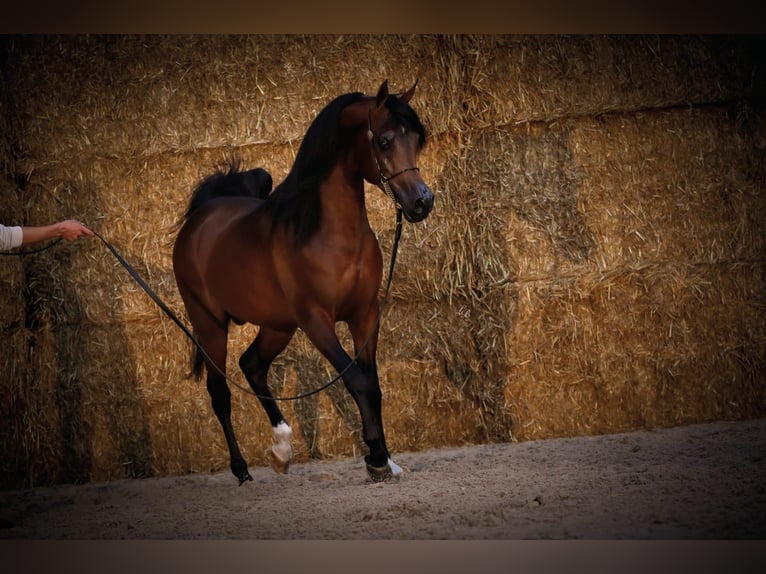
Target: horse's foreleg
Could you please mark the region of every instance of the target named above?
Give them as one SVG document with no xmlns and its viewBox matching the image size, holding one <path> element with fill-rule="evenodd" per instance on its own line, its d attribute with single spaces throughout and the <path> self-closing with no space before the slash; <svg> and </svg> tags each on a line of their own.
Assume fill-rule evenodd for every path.
<svg viewBox="0 0 766 574">
<path fill-rule="evenodd" d="M 285 332 L 272 330 L 262 327 L 255 340 L 240 358 L 239 364 L 251 387 L 259 399 L 271 423 L 275 441 L 269 453 L 272 468 L 279 473 L 287 473 L 292 455 L 291 441 L 292 429 L 284 418 L 267 385 L 267 377 L 269 368 L 272 362 L 287 345 L 294 334 L 294 330 Z"/>
<path fill-rule="evenodd" d="M 359 408 L 362 424 L 363 438 L 370 451 L 365 459 L 370 477 L 375 481 L 384 480 L 393 476 L 393 470 L 389 463 L 390 458 L 385 440 L 381 415 L 382 397 L 374 359 L 377 333 L 373 334 L 364 352 L 357 361 L 353 362 L 341 345 L 330 322 L 317 319 L 310 324 L 302 327 L 314 345 L 330 362 L 335 370 L 343 373 L 344 384 Z"/>
<path fill-rule="evenodd" d="M 398 477 L 402 474 L 402 469 L 392 460 L 385 442 L 382 419 L 382 399 L 376 365 L 374 360 L 370 363 L 360 357 L 356 362 L 364 374 L 366 382 L 364 387 L 356 387 L 353 382 L 347 382 L 346 387 L 358 405 L 364 428 L 371 427 L 379 428 L 379 437 L 377 441 L 369 440 L 365 434 L 365 441 L 370 448 L 370 457 L 365 459 L 369 476 L 375 483 Z M 372 456 L 375 452 L 380 453 L 377 457 Z"/>
<path fill-rule="evenodd" d="M 380 389 L 376 363 L 376 355 L 378 339 L 378 319 L 379 307 L 375 303 L 360 320 L 350 322 L 349 326 L 354 340 L 355 351 L 358 355 L 357 363 L 364 374 L 373 395 L 373 401 L 365 400 L 364 392 L 357 401 L 363 422 L 366 418 L 377 421 L 380 426 L 381 446 L 381 451 L 387 453 L 387 459 L 382 466 L 376 466 L 367 461 L 367 470 L 372 480 L 376 482 L 399 477 L 402 473 L 402 469 L 391 458 L 386 445 L 383 431 L 382 414 L 382 395 Z M 355 389 L 349 387 L 352 397 L 355 393 Z"/>
</svg>

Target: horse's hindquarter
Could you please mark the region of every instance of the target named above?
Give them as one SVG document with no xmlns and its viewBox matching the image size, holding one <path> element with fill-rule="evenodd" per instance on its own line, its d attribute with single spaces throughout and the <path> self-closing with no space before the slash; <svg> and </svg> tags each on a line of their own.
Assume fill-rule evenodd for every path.
<svg viewBox="0 0 766 574">
<path fill-rule="evenodd" d="M 229 314 L 239 319 L 256 325 L 267 326 L 280 330 L 290 330 L 296 327 L 294 316 L 290 309 L 278 271 L 277 257 L 280 231 L 273 228 L 269 214 L 258 212 L 243 218 L 227 229 L 227 239 L 221 245 L 226 251 L 211 270 L 216 277 L 215 288 L 222 303 Z"/>
<path fill-rule="evenodd" d="M 193 260 L 194 272 L 184 274 L 190 277 L 176 277 L 198 287 L 195 296 L 203 300 L 208 308 L 215 314 L 224 313 L 237 319 L 259 325 L 266 324 L 279 328 L 289 329 L 294 326 L 294 321 L 285 311 L 284 296 L 276 278 L 272 254 L 271 224 L 258 209 L 260 202 L 242 198 L 226 198 L 210 202 L 211 206 L 199 215 L 199 221 L 190 220 L 189 238 L 183 237 L 184 228 L 179 234 L 179 240 L 184 239 L 188 245 L 184 247 L 182 258 Z"/>
</svg>

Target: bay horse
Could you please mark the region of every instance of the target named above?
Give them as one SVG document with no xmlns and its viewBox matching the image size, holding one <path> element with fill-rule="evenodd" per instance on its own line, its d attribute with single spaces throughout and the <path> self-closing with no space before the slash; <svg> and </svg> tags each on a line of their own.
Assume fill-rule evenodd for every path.
<svg viewBox="0 0 766 574">
<path fill-rule="evenodd" d="M 231 420 L 231 396 L 225 376 L 229 322 L 257 324 L 259 333 L 238 360 L 241 369 L 270 420 L 275 442 L 270 449 L 271 465 L 277 472 L 286 473 L 292 456 L 291 429 L 269 389 L 266 378 L 271 363 L 284 349 L 299 328 L 341 376 L 360 412 L 364 440 L 370 452 L 365 456 L 366 469 L 373 482 L 398 477 L 402 469 L 392 461 L 385 440 L 381 411 L 382 398 L 376 364 L 379 322 L 378 292 L 382 276 L 382 255 L 366 214 L 364 181 L 380 187 L 395 200 L 408 222 L 424 221 L 433 207 L 434 196 L 421 177 L 415 161 L 426 140 L 425 128 L 409 104 L 417 84 L 401 95 L 390 93 L 385 80 L 374 97 L 358 92 L 338 96 L 320 111 L 306 132 L 288 176 L 272 191 L 270 174 L 261 168 L 243 172 L 233 165 L 228 173 L 218 172 L 202 181 L 196 188 L 178 232 L 173 251 L 173 267 L 177 284 L 195 335 L 208 356 L 197 350 L 192 369 L 199 379 L 205 364 L 207 390 L 229 448 L 231 470 L 240 483 L 253 480 L 238 446 Z M 347 323 L 358 358 L 354 361 L 341 345 L 335 331 L 336 322 Z"/>
</svg>

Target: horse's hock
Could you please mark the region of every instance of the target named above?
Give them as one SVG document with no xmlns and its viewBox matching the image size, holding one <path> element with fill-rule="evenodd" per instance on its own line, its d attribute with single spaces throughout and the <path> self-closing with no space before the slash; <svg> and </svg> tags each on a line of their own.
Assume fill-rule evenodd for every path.
<svg viewBox="0 0 766 574">
<path fill-rule="evenodd" d="M 396 90 L 420 81 L 413 103 L 430 134 L 419 168 L 436 195 L 434 211 L 425 223 L 405 226 L 389 307 L 384 313 L 378 356 L 388 443 L 393 453 L 448 445 L 612 432 L 726 419 L 742 419 L 766 415 L 766 272 L 766 162 L 766 73 L 759 58 L 765 47 L 762 37 L 333 37 L 70 37 L 6 37 L 0 45 L 0 156 L 3 223 L 37 224 L 74 216 L 103 234 L 178 313 L 183 307 L 174 285 L 170 260 L 174 230 L 196 182 L 230 156 L 241 156 L 244 168 L 263 166 L 281 181 L 313 116 L 332 98 L 351 89 L 372 93 L 385 77 Z M 81 240 L 26 258 L 0 258 L 0 296 L 3 487 L 224 470 L 229 463 L 204 386 L 191 382 L 187 341 L 97 242 Z M 340 387 L 284 408 L 295 432 L 293 460 L 361 454 L 356 408 Z M 313 388 L 332 373 L 300 334 L 274 366 L 270 381 L 275 394 L 294 394 Z M 272 430 L 252 398 L 233 389 L 233 415 L 243 453 L 252 464 L 268 466 Z M 393 238 L 394 213 L 389 199 L 370 185 L 366 204 L 386 258 Z M 242 380 L 235 361 L 254 335 L 254 327 L 241 326 L 230 331 L 229 373 Z"/>
</svg>

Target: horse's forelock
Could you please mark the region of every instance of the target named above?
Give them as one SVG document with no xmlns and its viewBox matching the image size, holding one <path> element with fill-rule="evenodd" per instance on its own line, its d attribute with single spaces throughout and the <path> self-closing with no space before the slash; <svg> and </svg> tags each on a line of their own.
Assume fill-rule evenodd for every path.
<svg viewBox="0 0 766 574">
<path fill-rule="evenodd" d="M 404 100 L 396 96 L 390 95 L 386 101 L 386 105 L 391 115 L 392 120 L 402 125 L 408 130 L 416 132 L 419 137 L 419 143 L 421 147 L 426 143 L 426 131 L 416 112 Z"/>
</svg>

